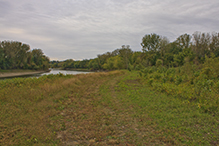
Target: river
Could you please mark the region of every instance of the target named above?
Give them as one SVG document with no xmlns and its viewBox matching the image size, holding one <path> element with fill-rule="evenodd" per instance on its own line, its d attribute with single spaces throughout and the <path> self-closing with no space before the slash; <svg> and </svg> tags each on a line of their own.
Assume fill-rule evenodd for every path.
<svg viewBox="0 0 219 146">
<path fill-rule="evenodd" d="M 55 74 L 53 75 L 61 73 L 65 75 L 70 74 L 74 74 L 72 75 L 79 74 L 83 74 L 90 73 L 92 72 L 78 71 L 64 70 L 57 69 L 53 69 L 49 72 L 48 72 L 36 75 L 34 76 L 43 76 L 44 75 Z"/>
<path fill-rule="evenodd" d="M 20 73 L 16 73 L 5 76 L 3 75 L 0 76 L 0 80 L 9 79 L 19 77 L 25 77 L 23 78 L 32 77 L 37 77 L 37 78 L 44 75 L 55 74 L 53 75 L 61 73 L 65 75 L 70 74 L 74 75 L 77 74 L 83 74 L 90 73 L 92 72 L 79 71 L 63 70 L 57 69 L 53 69 L 49 72 L 43 73 L 38 73 L 34 74 L 30 73 L 31 74 L 27 73 L 24 74 Z"/>
</svg>

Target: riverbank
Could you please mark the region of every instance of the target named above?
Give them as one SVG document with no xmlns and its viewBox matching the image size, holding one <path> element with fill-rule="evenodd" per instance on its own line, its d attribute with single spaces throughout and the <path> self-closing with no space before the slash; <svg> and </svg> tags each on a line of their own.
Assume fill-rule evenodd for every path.
<svg viewBox="0 0 219 146">
<path fill-rule="evenodd" d="M 15 72 L 17 71 L 7 72 L 0 72 L 0 78 L 8 78 L 15 77 L 28 76 L 38 74 L 49 72 L 51 70 L 41 71 L 33 71 L 27 70 L 29 71 L 23 71 Z"/>
<path fill-rule="evenodd" d="M 219 145 L 218 139 L 219 133 L 218 129 L 219 121 L 219 115 L 205 112 L 192 101 L 188 101 L 172 95 L 155 91 L 148 81 L 141 77 L 138 72 L 118 71 L 112 72 L 106 72 L 86 74 L 70 75 L 65 76 L 61 74 L 50 76 L 45 76 L 38 78 L 17 78 L 10 80 L 3 80 L 1 85 L 0 92 L 0 143 L 3 145 Z"/>
<path fill-rule="evenodd" d="M 68 71 L 75 71 L 88 72 L 96 72 L 96 71 L 88 69 L 84 69 L 70 68 L 64 68 L 66 69 L 60 68 L 52 68 L 55 69 L 60 69 Z"/>
</svg>

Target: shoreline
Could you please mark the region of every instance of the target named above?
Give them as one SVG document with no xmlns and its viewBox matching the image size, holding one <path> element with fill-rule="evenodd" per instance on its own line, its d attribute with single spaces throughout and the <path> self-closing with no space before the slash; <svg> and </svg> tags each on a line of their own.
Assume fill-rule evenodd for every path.
<svg viewBox="0 0 219 146">
<path fill-rule="evenodd" d="M 6 73 L 0 73 L 0 78 L 4 78 L 17 77 L 27 76 L 37 74 L 46 73 L 44 72 L 48 72 L 51 70 L 43 71 L 42 70 L 40 71 L 26 72 L 20 72 Z"/>
</svg>

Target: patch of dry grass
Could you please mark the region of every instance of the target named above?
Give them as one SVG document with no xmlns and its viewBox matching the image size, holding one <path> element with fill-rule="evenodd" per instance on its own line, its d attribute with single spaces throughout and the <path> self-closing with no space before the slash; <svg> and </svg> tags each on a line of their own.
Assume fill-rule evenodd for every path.
<svg viewBox="0 0 219 146">
<path fill-rule="evenodd" d="M 74 105 L 74 100 L 78 100 L 76 105 L 78 106 L 79 114 L 85 110 L 90 111 L 91 107 L 87 106 L 87 102 L 84 106 L 85 101 L 82 99 L 87 99 L 91 94 L 96 92 L 99 86 L 103 82 L 110 79 L 117 75 L 123 72 L 111 72 L 109 73 L 95 73 L 82 75 L 68 76 L 59 76 L 41 77 L 45 79 L 31 79 L 34 80 L 41 80 L 39 81 L 30 81 L 32 82 L 36 82 L 36 84 L 28 82 L 31 80 L 22 81 L 21 83 L 13 83 L 10 81 L 5 87 L 0 89 L 0 99 L 1 103 L 0 112 L 0 143 L 3 145 L 20 145 L 43 144 L 59 144 L 60 139 L 57 139 L 58 133 L 64 130 L 67 125 L 65 126 L 66 119 L 64 114 L 65 109 L 70 108 Z"/>
</svg>

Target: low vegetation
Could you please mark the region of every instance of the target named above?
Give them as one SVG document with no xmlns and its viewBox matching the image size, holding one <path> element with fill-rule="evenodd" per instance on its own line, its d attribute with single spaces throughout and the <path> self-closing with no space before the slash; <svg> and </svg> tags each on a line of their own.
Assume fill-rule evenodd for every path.
<svg viewBox="0 0 219 146">
<path fill-rule="evenodd" d="M 194 91 L 195 98 L 190 99 L 190 94 L 197 83 L 196 81 L 202 74 L 206 74 L 205 69 L 198 75 L 194 72 L 185 80 L 183 75 L 182 79 L 178 79 L 183 70 L 182 68 L 173 69 L 157 68 L 148 68 L 141 71 L 116 71 L 105 73 L 94 73 L 78 75 L 61 75 L 63 74 L 43 76 L 39 78 L 17 78 L 4 80 L 0 81 L 0 143 L 3 145 L 218 145 L 219 128 L 218 103 L 218 95 L 216 89 L 217 82 L 214 81 L 206 90 L 212 90 L 204 93 L 205 89 L 203 87 L 200 93 Z M 184 95 L 185 90 L 180 91 L 180 87 L 189 84 L 190 89 Z M 169 74 L 167 80 L 163 79 L 164 74 Z M 206 78 L 202 78 L 209 80 L 214 77 L 214 74 Z M 193 75 L 195 75 L 193 84 L 190 83 L 192 79 Z M 162 86 L 170 87 L 163 91 Z M 212 101 L 206 102 L 201 101 L 209 100 L 209 96 Z M 201 95 L 201 100 L 198 99 Z"/>
<path fill-rule="evenodd" d="M 152 67 L 143 69 L 139 71 L 139 75 L 150 85 L 152 89 L 158 92 L 162 92 L 182 99 L 189 103 L 196 104 L 198 108 L 202 109 L 204 112 L 218 115 L 219 107 L 219 58 L 210 58 L 206 57 L 205 63 L 199 66 L 190 63 L 186 63 L 184 66 L 176 68 L 169 68 L 169 69 L 162 67 Z"/>
</svg>

